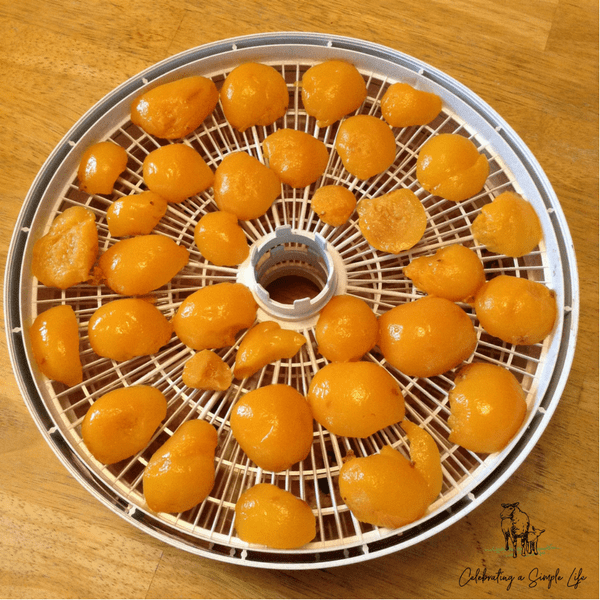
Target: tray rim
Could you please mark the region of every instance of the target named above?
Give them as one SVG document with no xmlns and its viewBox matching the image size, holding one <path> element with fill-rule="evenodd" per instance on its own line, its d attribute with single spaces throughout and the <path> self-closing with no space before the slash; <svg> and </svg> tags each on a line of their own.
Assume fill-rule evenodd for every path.
<svg viewBox="0 0 600 600">
<path fill-rule="evenodd" d="M 191 549 L 172 536 L 161 523 L 149 515 L 138 515 L 117 496 L 117 501 L 106 498 L 116 493 L 85 468 L 85 464 L 61 437 L 56 435 L 52 415 L 39 396 L 35 378 L 29 370 L 22 371 L 23 359 L 27 365 L 27 357 L 19 298 L 10 283 L 23 277 L 23 250 L 27 237 L 19 234 L 33 221 L 43 192 L 73 145 L 89 130 L 89 126 L 118 102 L 147 84 L 150 74 L 153 80 L 187 64 L 192 56 L 198 59 L 247 48 L 288 46 L 293 49 L 300 46 L 332 47 L 355 51 L 398 63 L 413 70 L 426 69 L 427 76 L 437 83 L 451 84 L 453 92 L 459 91 L 462 100 L 479 114 L 482 103 L 486 109 L 486 119 L 491 116 L 523 163 L 528 169 L 528 174 L 551 201 L 560 206 L 549 181 L 536 160 L 519 137 L 499 115 L 470 90 L 452 78 L 423 62 L 390 48 L 362 40 L 340 36 L 314 33 L 276 32 L 229 38 L 193 48 L 162 60 L 129 79 L 105 96 L 83 115 L 56 146 L 39 171 L 25 199 L 17 220 L 10 245 L 4 280 L 5 323 L 10 357 L 16 379 L 30 413 L 47 442 L 60 460 L 77 480 L 108 508 L 134 525 L 159 539 L 193 553 L 232 563 L 271 568 L 276 565 L 280 568 L 302 569 L 320 568 L 364 560 L 402 549 L 416 536 L 419 542 L 437 533 L 437 528 L 421 533 L 422 526 L 409 527 L 380 540 L 378 549 L 351 557 L 313 562 L 286 563 L 253 561 L 251 556 L 260 554 L 290 556 L 298 553 L 255 551 L 249 548 L 241 551 L 246 553 L 246 560 Z M 437 511 L 433 517 L 442 519 L 446 527 L 462 518 L 499 488 L 525 459 L 542 434 L 554 411 L 567 380 L 573 358 L 579 317 L 578 277 L 574 249 L 564 214 L 554 209 L 550 216 L 559 225 L 558 229 L 565 238 L 559 248 L 564 258 L 565 303 L 571 308 L 566 312 L 561 337 L 571 342 L 566 345 L 567 351 L 557 357 L 557 364 L 540 404 L 544 411 L 533 416 L 528 428 L 533 431 L 529 437 L 523 435 L 493 472 L 500 471 L 494 482 L 487 476 L 474 488 L 477 492 L 473 499 L 463 497 Z M 343 545 L 331 550 L 324 548 L 320 555 L 344 550 Z"/>
</svg>

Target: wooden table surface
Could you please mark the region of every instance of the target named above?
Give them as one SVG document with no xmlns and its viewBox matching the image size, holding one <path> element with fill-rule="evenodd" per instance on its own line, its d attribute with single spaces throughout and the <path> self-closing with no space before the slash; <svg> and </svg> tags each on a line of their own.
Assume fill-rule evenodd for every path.
<svg viewBox="0 0 600 600">
<path fill-rule="evenodd" d="M 10 598 L 41 597 L 154 597 L 315 597 L 348 598 L 387 597 L 598 597 L 598 3 L 594 0 L 427 0 L 420 2 L 337 0 L 303 2 L 244 0 L 157 0 L 153 2 L 78 0 L 0 0 L 0 262 L 4 266 L 15 221 L 32 180 L 53 148 L 87 109 L 118 85 L 148 66 L 188 48 L 234 36 L 272 31 L 311 31 L 350 36 L 380 43 L 423 60 L 465 84 L 504 117 L 534 153 L 555 189 L 567 219 L 577 254 L 581 291 L 580 331 L 572 370 L 559 405 L 542 438 L 513 476 L 497 491 L 463 519 L 418 546 L 360 564 L 313 571 L 264 570 L 220 563 L 178 550 L 137 530 L 89 495 L 54 456 L 31 419 L 12 372 L 4 334 L 0 342 L 0 596 Z M 502 545 L 499 517 L 502 502 L 518 502 L 545 532 L 539 543 L 543 553 L 515 559 L 492 550 Z"/>
</svg>

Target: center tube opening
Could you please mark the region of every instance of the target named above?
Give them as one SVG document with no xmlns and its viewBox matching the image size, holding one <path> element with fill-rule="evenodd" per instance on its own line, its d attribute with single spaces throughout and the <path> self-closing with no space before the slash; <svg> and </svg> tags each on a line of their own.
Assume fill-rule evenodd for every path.
<svg viewBox="0 0 600 600">
<path fill-rule="evenodd" d="M 336 292 L 337 277 L 332 259 L 327 249 L 327 241 L 317 233 L 295 232 L 288 225 L 277 228 L 252 249 L 244 282 L 249 286 L 262 309 L 271 316 L 287 320 L 305 320 L 317 314 Z M 282 284 L 286 280 L 295 281 L 295 285 L 286 289 Z"/>
</svg>

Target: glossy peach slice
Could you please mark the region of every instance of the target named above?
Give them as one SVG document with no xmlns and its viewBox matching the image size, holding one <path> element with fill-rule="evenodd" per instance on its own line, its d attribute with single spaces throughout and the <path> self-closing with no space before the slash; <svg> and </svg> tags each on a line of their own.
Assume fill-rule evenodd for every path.
<svg viewBox="0 0 600 600">
<path fill-rule="evenodd" d="M 394 162 L 396 155 L 396 142 L 393 132 L 386 122 L 372 115 L 355 115 L 345 119 L 340 125 L 336 138 L 335 145 L 336 150 L 346 170 L 359 179 L 366 180 L 387 170 Z"/>
<path fill-rule="evenodd" d="M 398 305 L 385 313 L 379 318 L 380 331 L 379 346 L 387 361 L 406 375 L 418 377 L 432 377 L 453 369 L 472 355 L 477 343 L 477 335 L 471 320 L 464 310 L 447 299 L 427 296 L 414 301 Z"/>
<path fill-rule="evenodd" d="M 268 161 L 269 166 L 278 176 L 282 182 L 294 188 L 301 188 L 312 184 L 323 174 L 327 166 L 329 158 L 329 152 L 325 143 L 308 133 L 300 130 L 286 129 L 279 129 L 265 138 L 263 145 L 264 154 Z"/>
<path fill-rule="evenodd" d="M 232 370 L 227 363 L 225 363 L 221 357 L 213 351 L 205 349 L 194 354 L 194 356 L 186 361 L 182 373 L 182 382 L 189 387 L 199 389 L 221 391 L 228 389 L 232 382 L 233 376 Z"/>
<path fill-rule="evenodd" d="M 46 310 L 38 315 L 31 326 L 29 331 L 34 359 L 41 372 L 50 379 L 61 382 L 70 387 L 81 383 L 83 379 L 82 366 L 79 349 L 79 332 L 77 318 L 73 309 L 70 305 L 59 305 Z"/>
<path fill-rule="evenodd" d="M 231 416 L 231 430 L 238 443 L 251 460 L 265 470 L 277 472 L 286 470 L 307 457 L 313 444 L 313 419 L 310 407 L 303 395 L 288 384 L 271 384 L 253 390 L 244 395 L 234 406 Z"/>
<path fill-rule="evenodd" d="M 165 214 L 167 210 L 167 201 L 157 194 L 148 190 L 140 193 L 123 197 L 113 202 L 106 212 L 106 218 L 111 236 L 120 237 L 150 234 Z"/>
<path fill-rule="evenodd" d="M 233 345 L 238 332 L 251 326 L 255 321 L 258 306 L 249 289 L 242 284 L 225 282 L 201 288 L 191 294 L 182 302 L 173 319 L 174 330 L 179 339 L 188 346 L 196 350 L 209 349 L 215 349 Z"/>
<path fill-rule="evenodd" d="M 232 213 L 221 211 L 217 211 L 204 214 L 197 223 L 194 230 L 194 240 L 201 254 L 210 262 L 218 266 L 236 266 L 242 263 L 249 256 L 249 247 L 245 232 L 239 224 L 237 216 Z"/>
<path fill-rule="evenodd" d="M 512 257 L 520 257 L 530 253 L 537 247 L 543 238 L 543 232 L 539 218 L 532 205 L 526 200 L 517 194 L 511 191 L 500 194 L 491 203 L 484 205 L 472 225 L 472 232 L 476 241 L 486 246 L 487 250 Z"/>
<path fill-rule="evenodd" d="M 143 478 L 144 495 L 149 508 L 157 512 L 178 513 L 191 509 L 207 497 L 214 486 L 215 474 L 214 458 L 218 440 L 216 429 L 206 421 L 195 419 L 181 424 L 172 436 L 153 454 L 144 471 Z"/>
<path fill-rule="evenodd" d="M 426 142 L 418 153 L 416 175 L 422 187 L 430 193 L 455 202 L 463 201 L 479 193 L 483 188 L 489 174 L 489 164 L 485 155 L 479 153 L 474 143 L 469 139 L 459 134 L 443 133 L 433 137 Z"/>
<path fill-rule="evenodd" d="M 360 361 L 350 362 L 330 363 L 320 369 L 314 376 L 310 384 L 307 397 L 312 409 L 315 420 L 334 435 L 365 438 L 384 428 L 402 420 L 405 413 L 404 397 L 399 385 L 389 372 L 377 363 Z"/>
<path fill-rule="evenodd" d="M 145 385 L 139 385 L 116 389 L 101 396 L 88 410 L 81 426 L 82 439 L 90 452 L 99 462 L 106 464 L 113 464 L 137 454 L 146 447 L 157 428 L 166 416 L 167 401 L 161 390 Z"/>
<path fill-rule="evenodd" d="M 381 100 L 381 109 L 384 118 L 389 125 L 395 127 L 404 127 L 425 125 L 434 120 L 442 110 L 442 99 L 436 94 L 417 89 L 407 83 L 398 82 L 391 85 L 386 91 Z"/>
<path fill-rule="evenodd" d="M 437 250 L 433 255 L 416 257 L 403 270 L 405 275 L 412 280 L 415 286 L 429 295 L 444 298 L 454 302 L 473 302 L 476 293 L 485 282 L 485 275 L 483 263 L 477 254 L 471 249 L 460 244 L 453 244 Z"/>
<path fill-rule="evenodd" d="M 91 272 L 98 254 L 98 233 L 96 227 L 94 212 L 82 206 L 73 206 L 68 208 L 54 219 L 47 233 L 35 242 L 32 251 L 32 273 L 44 286 L 66 289 L 73 286 L 91 279 Z"/>
<path fill-rule="evenodd" d="M 236 355 L 236 360 L 234 368 L 234 376 L 238 379 L 248 378 L 267 365 L 281 359 L 288 359 L 293 357 L 307 341 L 305 337 L 295 331 L 283 328 L 277 323 L 273 321 L 265 321 L 254 326 L 248 331 L 241 342 Z"/>
<path fill-rule="evenodd" d="M 354 65 L 346 61 L 333 59 L 315 65 L 308 69 L 302 78 L 302 101 L 307 113 L 316 118 L 318 127 L 326 127 L 334 123 L 350 113 L 355 111 L 361 106 L 367 95 L 367 88 L 366 83 L 359 71 Z"/>
<path fill-rule="evenodd" d="M 260 483 L 243 492 L 235 506 L 235 525 L 239 538 L 251 544 L 256 544 L 278 549 L 290 549 L 299 548 L 310 542 L 316 536 L 316 519 L 309 505 L 303 500 L 289 492 L 269 483 Z"/>
<path fill-rule="evenodd" d="M 430 503 L 431 491 L 426 481 L 418 470 L 398 451 L 389 446 L 384 446 L 379 453 L 365 457 L 352 457 L 344 463 L 340 471 L 339 486 L 341 497 L 357 519 L 363 522 L 392 529 L 401 527 L 417 520 L 424 515 Z"/>
<path fill-rule="evenodd" d="M 92 145 L 84 151 L 78 169 L 79 188 L 83 191 L 90 194 L 111 194 L 115 183 L 120 174 L 126 169 L 128 158 L 127 151 L 116 143 L 109 141 L 103 141 Z"/>
<path fill-rule="evenodd" d="M 529 345 L 541 342 L 552 332 L 557 316 L 557 304 L 554 292 L 540 282 L 509 275 L 500 275 L 487 282 L 478 290 L 474 304 L 477 317 L 485 331 L 505 342 L 517 345 Z"/>
<path fill-rule="evenodd" d="M 401 422 L 402 429 L 406 432 L 410 445 L 410 458 L 416 470 L 422 475 L 426 482 L 429 489 L 429 503 L 432 503 L 439 495 L 442 489 L 443 477 L 439 449 L 433 437 L 426 431 L 414 423 L 406 419 Z"/>
<path fill-rule="evenodd" d="M 146 294 L 167 284 L 187 263 L 189 259 L 189 251 L 183 246 L 166 236 L 157 234 L 131 237 L 118 241 L 99 257 L 98 264 L 102 277 L 110 289 L 123 296 L 138 296 Z"/>
<path fill-rule="evenodd" d="M 151 135 L 165 139 L 176 139 L 185 137 L 199 127 L 204 120 L 212 113 L 219 99 L 219 93 L 215 84 L 211 79 L 201 76 L 191 76 L 178 79 L 174 81 L 162 84 L 144 92 L 133 101 L 131 108 L 131 121 Z"/>
<path fill-rule="evenodd" d="M 150 190 L 165 198 L 169 203 L 178 204 L 191 197 L 202 192 L 211 186 L 214 181 L 214 172 L 199 153 L 194 148 L 183 143 L 171 143 L 150 152 L 143 161 L 142 169 L 144 182 Z"/>
<path fill-rule="evenodd" d="M 343 362 L 359 360 L 377 344 L 379 329 L 377 317 L 367 302 L 355 296 L 342 294 L 333 297 L 321 311 L 315 329 L 315 335 L 318 346 L 318 351 L 331 362 Z"/>
<path fill-rule="evenodd" d="M 353 213 L 356 207 L 357 201 L 353 192 L 341 185 L 328 185 L 320 188 L 314 193 L 311 202 L 311 208 L 318 216 L 321 221 L 329 225 L 336 227 L 340 226 L 347 222 Z"/>
<path fill-rule="evenodd" d="M 370 245 L 379 250 L 395 254 L 408 250 L 419 242 L 425 232 L 427 224 L 427 214 L 420 200 L 411 190 L 405 188 L 395 190 L 383 195 L 370 198 L 364 198 L 358 203 L 359 225 L 361 232 Z"/>
<path fill-rule="evenodd" d="M 167 344 L 172 334 L 173 328 L 170 322 L 157 307 L 144 299 L 136 298 L 124 298 L 108 302 L 96 310 L 91 317 L 88 324 L 88 333 L 90 344 L 95 353 L 103 357 L 110 358 L 116 361 L 125 361 L 138 356 L 146 356 L 157 353 L 161 347 Z"/>
<path fill-rule="evenodd" d="M 474 452 L 491 453 L 500 451 L 510 442 L 522 424 L 527 410 L 524 391 L 514 375 L 507 369 L 498 365 L 483 363 L 473 363 L 462 368 L 455 380 L 454 388 L 449 391 L 451 415 L 448 420 L 451 430 L 449 440 Z"/>
<path fill-rule="evenodd" d="M 215 200 L 219 210 L 231 213 L 241 220 L 247 220 L 259 218 L 267 212 L 281 193 L 281 182 L 276 172 L 264 164 L 255 157 L 245 152 L 239 151 L 226 155 L 216 169 L 213 188 Z"/>
<path fill-rule="evenodd" d="M 272 124 L 286 113 L 289 103 L 289 94 L 286 82 L 282 75 L 272 66 L 255 62 L 246 62 L 234 68 L 227 76 L 220 90 L 220 97 L 225 117 L 234 128 L 242 132 L 253 126 L 267 126 Z"/>
</svg>

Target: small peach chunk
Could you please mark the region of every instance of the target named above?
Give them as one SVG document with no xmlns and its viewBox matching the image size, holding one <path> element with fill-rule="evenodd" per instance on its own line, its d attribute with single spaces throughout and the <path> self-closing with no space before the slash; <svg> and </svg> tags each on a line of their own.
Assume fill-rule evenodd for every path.
<svg viewBox="0 0 600 600">
<path fill-rule="evenodd" d="M 401 421 L 404 417 L 405 411 L 404 398 L 398 383 L 387 370 L 376 363 L 359 361 L 357 362 L 330 363 L 317 371 L 310 384 L 307 397 L 312 409 L 315 420 L 334 435 L 365 438 L 384 428 Z"/>
<path fill-rule="evenodd" d="M 220 92 L 221 102 L 226 119 L 234 128 L 241 132 L 253 126 L 267 126 L 272 124 L 286 113 L 289 103 L 289 94 L 285 80 L 276 69 L 268 65 L 252 62 L 247 62 L 236 67 L 227 75 Z"/>
<path fill-rule="evenodd" d="M 398 451 L 389 446 L 384 446 L 379 453 L 365 457 L 353 457 L 346 461 L 340 470 L 339 485 L 341 497 L 353 514 L 359 521 L 386 528 L 395 529 L 416 521 L 424 515 L 430 503 L 430 491 L 426 481 L 418 470 Z"/>
<path fill-rule="evenodd" d="M 486 453 L 498 452 L 504 448 L 514 436 L 523 422 L 527 409 L 525 393 L 514 375 L 504 367 L 485 363 L 472 363 L 462 368 L 456 377 L 454 388 L 449 391 L 449 398 L 451 414 L 447 421 L 451 429 L 449 440 L 473 452 Z"/>
<path fill-rule="evenodd" d="M 223 391 L 229 388 L 232 382 L 233 374 L 231 369 L 228 364 L 224 362 L 222 358 L 212 350 L 205 349 L 196 353 L 191 358 L 187 360 L 183 368 L 182 376 L 182 380 L 185 385 L 191 388 L 207 390 Z"/>
<path fill-rule="evenodd" d="M 96 261 L 98 250 L 98 235 L 95 222 L 95 217 L 92 211 L 82 206 L 72 206 L 56 217 L 53 221 L 47 233 L 35 242 L 32 253 L 32 273 L 44 286 L 65 289 L 90 279 L 90 273 Z"/>
<path fill-rule="evenodd" d="M 246 490 L 240 497 L 235 506 L 235 524 L 237 533 L 241 540 L 251 544 L 257 544 L 277 549 L 289 549 L 300 548 L 312 540 L 316 535 L 316 519 L 309 505 L 303 500 L 295 496 L 291 493 L 272 484 L 260 483 Z"/>
<path fill-rule="evenodd" d="M 381 100 L 382 115 L 388 124 L 393 127 L 405 127 L 426 125 L 435 119 L 442 109 L 442 99 L 436 94 L 416 89 L 408 83 L 402 83 L 398 82 L 391 85 L 386 91 Z"/>
<path fill-rule="evenodd" d="M 106 219 L 110 234 L 114 237 L 119 237 L 151 234 L 150 233 L 166 213 L 168 201 L 150 190 L 123 197 L 113 202 L 106 212 Z"/>
<path fill-rule="evenodd" d="M 126 150 L 114 142 L 104 141 L 92 145 L 84 151 L 78 169 L 79 188 L 83 191 L 90 194 L 110 194 L 119 175 L 126 169 L 128 158 Z"/>
<path fill-rule="evenodd" d="M 101 396 L 90 408 L 85 415 L 81 428 L 82 439 L 90 452 L 100 463 L 113 464 L 137 454 L 147 446 L 152 436 L 166 415 L 167 403 L 165 396 L 158 389 L 143 385 L 139 385 L 116 389 Z"/>
<path fill-rule="evenodd" d="M 208 496 L 214 485 L 215 475 L 214 457 L 218 441 L 217 430 L 206 421 L 195 419 L 182 423 L 175 432 L 152 456 L 143 473 L 143 486 L 144 496 L 150 509 L 157 512 L 179 513 L 189 510 L 201 502 Z"/>
<path fill-rule="evenodd" d="M 539 244 L 543 237 L 543 233 L 539 219 L 532 205 L 519 195 L 509 191 L 499 195 L 489 204 L 484 205 L 472 225 L 472 232 L 476 241 L 484 245 L 490 251 L 512 257 L 520 257 L 529 253 Z"/>
<path fill-rule="evenodd" d="M 342 225 L 348 221 L 355 209 L 357 203 L 355 195 L 349 189 L 339 185 L 328 185 L 320 188 L 314 193 L 311 202 L 311 208 L 318 216 L 321 221 L 329 225 L 337 227 Z"/>
<path fill-rule="evenodd" d="M 425 232 L 427 224 L 427 214 L 420 200 L 411 190 L 405 188 L 392 191 L 384 195 L 371 198 L 364 198 L 358 203 L 359 227 L 363 235 L 372 247 L 382 251 L 397 254 L 411 248 L 419 242 Z"/>
<path fill-rule="evenodd" d="M 337 362 L 358 361 L 376 345 L 378 337 L 378 324 L 377 317 L 368 304 L 362 299 L 349 295 L 339 295 L 333 297 L 321 311 L 315 329 L 315 334 L 319 352 L 331 362 Z"/>
<path fill-rule="evenodd" d="M 214 180 L 214 173 L 198 152 L 193 148 L 183 143 L 173 143 L 161 147 L 149 153 L 143 161 L 143 180 L 150 190 L 165 198 L 168 202 L 178 204 L 192 196 L 201 193 L 212 185 Z"/>
<path fill-rule="evenodd" d="M 335 143 L 335 147 L 346 170 L 359 179 L 364 180 L 384 172 L 393 164 L 396 156 L 396 143 L 394 135 L 388 124 L 373 115 L 356 115 L 347 118 L 340 124 Z"/>
<path fill-rule="evenodd" d="M 491 335 L 511 344 L 520 345 L 532 345 L 540 342 L 552 332 L 557 315 L 557 305 L 554 292 L 541 283 L 527 279 L 508 275 L 499 275 L 482 286 L 477 293 L 474 304 L 477 316 L 483 329 Z"/>
<path fill-rule="evenodd" d="M 234 376 L 238 379 L 248 378 L 267 365 L 278 360 L 292 358 L 307 341 L 304 336 L 292 330 L 282 329 L 280 325 L 273 321 L 265 321 L 252 327 L 243 338 L 237 351 L 234 369 Z"/>
<path fill-rule="evenodd" d="M 109 288 L 120 295 L 129 296 L 138 296 L 146 294 L 165 285 L 187 264 L 189 257 L 189 250 L 164 235 L 151 234 L 131 237 L 117 242 L 101 255 L 98 262 L 101 273 Z"/>
<path fill-rule="evenodd" d="M 77 318 L 72 307 L 68 305 L 61 305 L 50 308 L 38 315 L 29 329 L 33 357 L 41 372 L 50 379 L 61 382 L 70 387 L 81 383 L 83 379 L 81 362 L 79 350 L 79 334 Z"/>
<path fill-rule="evenodd" d="M 231 416 L 231 431 L 242 449 L 252 461 L 265 470 L 277 472 L 286 470 L 307 457 L 313 444 L 313 419 L 310 407 L 304 396 L 294 388 L 286 384 L 271 384 L 253 390 L 244 395 L 234 406 Z"/>
<path fill-rule="evenodd" d="M 219 266 L 235 266 L 240 264 L 249 256 L 249 246 L 243 229 L 238 223 L 238 217 L 232 213 L 221 211 L 217 211 L 204 214 L 196 225 L 194 232 L 194 240 L 201 254 L 212 263 Z"/>
<path fill-rule="evenodd" d="M 416 470 L 422 475 L 426 482 L 429 489 L 429 503 L 432 503 L 439 495 L 441 491 L 443 482 L 443 474 L 441 465 L 440 454 L 438 447 L 432 436 L 428 432 L 409 420 L 405 419 L 401 424 L 402 428 L 406 432 L 410 445 L 410 458 Z"/>
<path fill-rule="evenodd" d="M 473 196 L 481 191 L 489 174 L 489 164 L 485 155 L 479 153 L 474 143 L 469 139 L 459 134 L 444 133 L 434 136 L 425 143 L 419 152 L 417 159 L 416 175 L 419 182 L 424 189 L 430 193 L 451 201 L 458 202 Z"/>
<path fill-rule="evenodd" d="M 460 244 L 452 244 L 436 251 L 434 255 L 418 257 L 412 260 L 403 270 L 405 275 L 410 279 L 416 287 L 431 296 L 437 296 L 456 302 L 472 302 L 478 289 L 485 283 L 485 276 L 483 264 L 477 254 L 469 248 Z"/>
<path fill-rule="evenodd" d="M 329 158 L 329 151 L 324 143 L 310 134 L 303 131 L 291 129 L 281 129 L 264 138 L 263 145 L 264 156 L 268 159 L 270 168 L 277 174 L 282 182 L 294 188 L 302 188 L 314 183 L 323 173 L 327 166 Z"/>
<path fill-rule="evenodd" d="M 447 299 L 427 296 L 414 301 L 398 305 L 385 313 L 379 318 L 380 330 L 379 346 L 386 360 L 406 375 L 418 377 L 430 377 L 441 374 L 454 368 L 469 357 L 475 349 L 477 342 L 477 336 L 470 318 L 460 307 Z"/>
<path fill-rule="evenodd" d="M 367 95 L 367 89 L 365 81 L 355 66 L 348 62 L 334 59 L 313 66 L 306 71 L 302 78 L 302 101 L 308 115 L 316 118 L 318 127 L 326 127 L 336 122 L 346 115 L 356 110 L 361 106 Z"/>
<path fill-rule="evenodd" d="M 239 220 L 248 220 L 258 218 L 266 213 L 281 192 L 281 183 L 278 176 L 274 171 L 246 152 L 234 152 L 225 156 L 215 171 L 215 178 L 213 187 L 215 200 L 218 208 L 223 211 L 235 214 Z"/>
<path fill-rule="evenodd" d="M 131 121 L 140 127 L 148 134 L 165 139 L 176 139 L 185 137 L 199 127 L 202 122 L 212 113 L 219 99 L 219 93 L 214 83 L 211 79 L 201 76 L 190 76 L 159 85 L 143 93 L 134 100 L 131 107 Z"/>
<path fill-rule="evenodd" d="M 110 358 L 116 361 L 125 361 L 138 356 L 146 356 L 156 353 L 162 347 L 167 344 L 172 334 L 172 325 L 158 308 L 149 302 L 139 298 L 124 298 L 106 303 L 94 312 L 88 323 L 88 332 L 90 344 L 95 353 L 102 357 Z"/>
<path fill-rule="evenodd" d="M 182 302 L 173 319 L 174 330 L 179 339 L 188 346 L 196 350 L 221 348 L 235 344 L 235 337 L 238 332 L 252 325 L 256 317 L 258 306 L 250 290 L 243 284 L 225 282 L 204 287 L 191 294 Z"/>
</svg>

